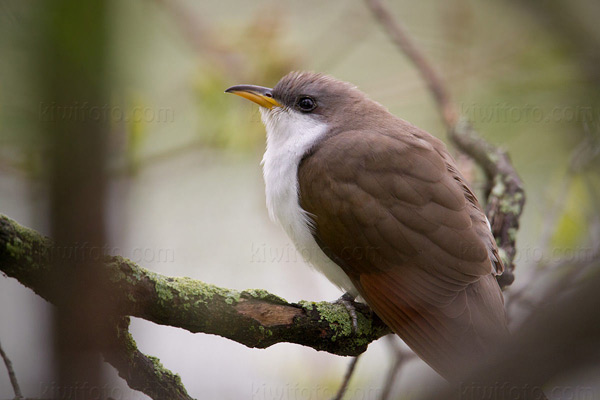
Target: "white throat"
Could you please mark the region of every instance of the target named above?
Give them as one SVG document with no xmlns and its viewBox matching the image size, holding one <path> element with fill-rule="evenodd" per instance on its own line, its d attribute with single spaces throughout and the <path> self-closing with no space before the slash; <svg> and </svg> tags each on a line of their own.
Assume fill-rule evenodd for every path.
<svg viewBox="0 0 600 400">
<path fill-rule="evenodd" d="M 328 125 L 309 115 L 283 108 L 275 108 L 268 110 L 261 107 L 260 111 L 267 134 L 267 146 L 262 162 L 266 191 L 266 201 L 270 217 L 281 225 L 293 242 L 297 250 L 305 260 L 323 274 L 333 283 L 342 289 L 355 295 L 357 291 L 341 268 L 327 257 L 320 248 L 313 237 L 309 220 L 307 214 L 300 206 L 299 202 L 298 167 L 301 160 L 308 150 L 313 146 L 327 133 Z"/>
</svg>

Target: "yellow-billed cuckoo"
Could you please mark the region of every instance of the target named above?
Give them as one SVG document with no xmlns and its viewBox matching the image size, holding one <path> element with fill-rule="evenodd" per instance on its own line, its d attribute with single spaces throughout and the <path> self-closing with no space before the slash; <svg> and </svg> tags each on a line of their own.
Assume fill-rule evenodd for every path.
<svg viewBox="0 0 600 400">
<path fill-rule="evenodd" d="M 258 103 L 267 134 L 267 145 L 262 163 L 266 189 L 267 206 L 272 218 L 280 223 L 304 258 L 336 285 L 354 296 L 360 295 L 382 320 L 417 354 L 440 374 L 450 380 L 456 380 L 462 369 L 488 353 L 508 333 L 502 294 L 494 276 L 502 273 L 504 269 L 486 217 L 476 197 L 443 143 L 428 133 L 393 115 L 352 85 L 321 74 L 294 71 L 283 78 L 273 89 L 250 85 L 234 86 L 225 90 Z"/>
</svg>

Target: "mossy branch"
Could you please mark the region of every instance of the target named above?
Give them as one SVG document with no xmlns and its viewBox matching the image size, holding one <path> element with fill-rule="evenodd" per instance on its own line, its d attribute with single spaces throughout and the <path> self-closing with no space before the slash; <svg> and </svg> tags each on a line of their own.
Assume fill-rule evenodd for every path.
<svg viewBox="0 0 600 400">
<path fill-rule="evenodd" d="M 137 345 L 129 331 L 130 317 L 118 317 L 112 325 L 112 337 L 108 339 L 109 347 L 103 352 L 106 360 L 117 369 L 120 376 L 127 381 L 128 385 L 133 389 L 144 393 L 153 399 L 192 400 L 181 381 L 180 377 L 162 366 L 158 358 L 145 355 L 138 350 Z"/>
<path fill-rule="evenodd" d="M 277 343 L 289 342 L 344 356 L 357 355 L 365 351 L 369 343 L 388 333 L 388 329 L 365 305 L 357 303 L 358 331 L 352 334 L 352 323 L 347 309 L 341 304 L 322 302 L 310 302 L 290 303 L 275 295 L 262 290 L 237 291 L 219 287 L 185 277 L 169 277 L 149 271 L 122 257 L 116 256 L 102 256 L 91 248 L 85 254 L 103 257 L 107 276 L 111 283 L 109 294 L 120 315 L 139 317 L 158 324 L 182 328 L 194 333 L 199 332 L 218 335 L 253 348 L 265 348 Z M 59 252 L 68 250 L 55 247 L 50 239 L 32 230 L 23 227 L 5 216 L 0 216 L 0 270 L 33 290 L 40 296 L 53 303 L 62 288 L 52 286 L 54 270 L 51 261 Z M 81 252 L 72 251 L 73 256 L 82 256 Z"/>
</svg>

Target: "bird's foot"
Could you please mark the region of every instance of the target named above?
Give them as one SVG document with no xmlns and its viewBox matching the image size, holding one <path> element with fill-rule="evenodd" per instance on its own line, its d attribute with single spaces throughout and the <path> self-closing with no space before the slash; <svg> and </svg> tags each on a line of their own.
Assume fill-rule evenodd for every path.
<svg viewBox="0 0 600 400">
<path fill-rule="evenodd" d="M 355 334 L 358 332 L 358 319 L 356 309 L 354 305 L 355 296 L 348 292 L 345 292 L 339 299 L 334 302 L 334 304 L 341 304 L 345 307 L 349 314 L 352 322 L 352 333 Z"/>
</svg>

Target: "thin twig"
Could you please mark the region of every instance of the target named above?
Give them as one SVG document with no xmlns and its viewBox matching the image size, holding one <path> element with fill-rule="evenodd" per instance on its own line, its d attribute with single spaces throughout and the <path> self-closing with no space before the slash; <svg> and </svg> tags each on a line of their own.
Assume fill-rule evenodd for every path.
<svg viewBox="0 0 600 400">
<path fill-rule="evenodd" d="M 336 395 L 332 400 L 341 400 L 346 392 L 351 378 L 353 374 L 357 364 L 360 355 L 355 357 L 351 360 L 341 385 Z"/>
<path fill-rule="evenodd" d="M 397 337 L 390 335 L 387 336 L 389 345 L 393 348 L 394 352 L 394 361 L 392 367 L 388 370 L 388 374 L 385 381 L 380 400 L 388 400 L 391 396 L 393 385 L 398 377 L 399 373 L 406 363 L 406 362 L 415 357 L 414 353 L 405 351 L 398 345 L 397 341 Z"/>
<path fill-rule="evenodd" d="M 184 36 L 198 54 L 210 59 L 211 63 L 226 71 L 231 77 L 239 77 L 241 69 L 239 61 L 234 54 L 221 44 L 217 30 L 212 29 L 206 21 L 183 2 L 176 0 L 157 0 L 174 19 Z"/>
<path fill-rule="evenodd" d="M 0 343 L 0 355 L 3 359 L 7 369 L 10 381 L 14 391 L 15 395 L 15 399 L 22 399 L 23 397 L 22 393 L 17 380 L 11 361 L 4 351 Z"/>
<path fill-rule="evenodd" d="M 458 114 L 450 99 L 450 95 L 437 72 L 436 72 L 417 47 L 406 30 L 393 16 L 381 0 L 365 0 L 368 6 L 385 29 L 390 38 L 415 65 L 441 109 L 444 122 L 449 130 L 455 126 L 458 120 Z"/>
</svg>

